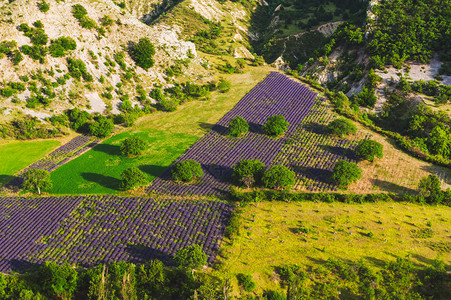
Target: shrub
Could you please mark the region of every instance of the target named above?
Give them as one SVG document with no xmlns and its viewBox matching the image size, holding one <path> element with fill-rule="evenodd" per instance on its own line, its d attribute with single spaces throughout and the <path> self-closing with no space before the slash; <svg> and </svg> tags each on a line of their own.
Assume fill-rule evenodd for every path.
<svg viewBox="0 0 451 300">
<path fill-rule="evenodd" d="M 274 136 L 279 136 L 283 134 L 287 129 L 289 125 L 289 124 L 286 120 L 285 122 L 285 117 L 281 115 L 276 115 L 269 117 L 266 122 L 263 126 L 263 130 L 267 135 Z"/>
<path fill-rule="evenodd" d="M 295 173 L 287 168 L 288 167 L 278 165 L 274 165 L 268 170 L 264 174 L 262 178 L 263 183 L 265 187 L 270 188 L 289 188 L 295 184 Z"/>
<path fill-rule="evenodd" d="M 72 11 L 73 15 L 76 19 L 80 19 L 87 15 L 87 11 L 81 4 L 77 4 L 73 6 L 72 7 Z"/>
<path fill-rule="evenodd" d="M 22 176 L 24 179 L 22 186 L 24 189 L 32 191 L 37 191 L 40 195 L 41 193 L 41 189 L 48 189 L 52 187 L 52 185 L 50 179 L 50 175 L 48 171 L 47 170 L 33 169 L 28 169 Z"/>
<path fill-rule="evenodd" d="M 131 47 L 130 51 L 130 55 L 137 65 L 146 70 L 154 65 L 154 62 L 153 57 L 155 53 L 155 49 L 153 45 L 148 38 L 141 38 L 138 43 L 135 44 Z"/>
<path fill-rule="evenodd" d="M 15 90 L 10 87 L 6 87 L 1 89 L 0 90 L 0 95 L 6 98 L 12 97 L 15 92 Z"/>
<path fill-rule="evenodd" d="M 65 36 L 61 37 L 57 38 L 59 39 L 53 40 L 52 39 L 51 44 L 49 47 L 49 53 L 54 57 L 62 57 L 66 55 L 66 51 L 71 50 L 75 50 L 76 48 L 76 41 L 70 37 L 66 37 Z"/>
<path fill-rule="evenodd" d="M 250 292 L 255 289 L 256 285 L 252 278 L 252 275 L 247 275 L 242 273 L 238 273 L 240 274 L 237 274 L 238 283 L 243 287 L 245 291 Z"/>
<path fill-rule="evenodd" d="M 142 153 L 146 148 L 146 142 L 142 139 L 138 137 L 129 137 L 131 138 L 127 138 L 121 142 L 120 149 L 121 154 L 124 156 L 137 156 L 142 154 Z"/>
<path fill-rule="evenodd" d="M 220 79 L 220 80 L 217 85 L 217 88 L 220 92 L 224 93 L 228 92 L 231 88 L 231 82 L 224 79 Z"/>
<path fill-rule="evenodd" d="M 286 300 L 286 297 L 278 292 L 277 291 L 269 290 L 267 291 L 265 291 L 263 295 L 265 300 Z"/>
<path fill-rule="evenodd" d="M 40 11 L 45 12 L 47 12 L 49 10 L 50 6 L 47 2 L 44 1 L 46 0 L 43 0 L 43 1 L 37 4 Z"/>
<path fill-rule="evenodd" d="M 232 178 L 235 183 L 239 185 L 245 184 L 248 188 L 254 184 L 260 182 L 266 168 L 265 164 L 258 160 L 248 159 L 250 160 L 243 160 L 239 162 L 234 165 L 233 170 Z"/>
<path fill-rule="evenodd" d="M 419 183 L 419 188 L 420 196 L 426 198 L 427 202 L 430 203 L 435 203 L 433 204 L 439 203 L 443 200 L 444 196 L 444 194 L 441 189 L 441 185 L 440 180 L 436 175 L 430 174 L 429 176 L 425 177 L 422 178 Z"/>
<path fill-rule="evenodd" d="M 180 268 L 181 267 L 187 269 L 198 269 L 207 264 L 207 256 L 199 245 L 193 245 L 182 248 L 178 249 L 174 257 L 174 259 Z"/>
<path fill-rule="evenodd" d="M 360 140 L 355 150 L 358 157 L 365 160 L 370 160 L 368 161 L 373 162 L 375 157 L 382 158 L 383 156 L 383 145 L 378 142 L 371 140 Z"/>
<path fill-rule="evenodd" d="M 356 133 L 357 129 L 357 127 L 349 120 L 342 118 L 338 118 L 329 123 L 327 127 L 330 133 L 337 136 L 342 137 L 343 135 L 354 134 Z"/>
<path fill-rule="evenodd" d="M 129 190 L 133 188 L 134 189 L 139 186 L 142 186 L 147 184 L 147 176 L 141 171 L 137 168 L 136 167 L 132 167 L 125 170 L 121 173 L 121 179 L 120 188 L 123 190 Z"/>
<path fill-rule="evenodd" d="M 89 127 L 90 134 L 97 137 L 102 138 L 104 138 L 110 135 L 114 129 L 114 125 L 112 121 L 103 116 L 100 116 L 97 121 L 93 122 Z"/>
<path fill-rule="evenodd" d="M 70 76 L 78 80 L 81 78 L 88 82 L 93 81 L 93 76 L 87 72 L 86 66 L 84 62 L 80 59 L 67 58 L 67 65 Z"/>
<path fill-rule="evenodd" d="M 177 181 L 190 182 L 197 178 L 199 178 L 203 175 L 203 171 L 201 165 L 197 162 L 194 160 L 189 159 L 191 160 L 184 160 L 179 162 L 175 164 L 171 172 L 173 179 Z"/>
<path fill-rule="evenodd" d="M 229 135 L 233 137 L 237 137 L 244 134 L 248 132 L 249 128 L 247 121 L 243 118 L 239 116 L 237 116 L 230 120 L 230 121 L 228 125 L 229 127 Z"/>
<path fill-rule="evenodd" d="M 168 98 L 170 99 L 164 99 L 158 102 L 156 106 L 157 106 L 157 109 L 163 111 L 168 112 L 172 112 L 176 110 L 178 106 L 178 102 L 174 99 L 172 98 Z"/>
<path fill-rule="evenodd" d="M 332 178 L 335 183 L 341 188 L 346 188 L 351 183 L 356 181 L 361 178 L 361 171 L 359 167 L 354 163 L 343 160 L 339 160 L 335 165 L 333 171 Z"/>
</svg>

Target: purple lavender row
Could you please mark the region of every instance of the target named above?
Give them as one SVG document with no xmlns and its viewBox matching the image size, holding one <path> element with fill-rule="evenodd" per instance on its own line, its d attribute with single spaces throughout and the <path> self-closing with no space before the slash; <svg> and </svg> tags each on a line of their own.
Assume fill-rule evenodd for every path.
<svg viewBox="0 0 451 300">
<path fill-rule="evenodd" d="M 23 267 L 27 264 L 23 257 L 24 254 L 33 250 L 35 246 L 35 241 L 45 235 L 50 235 L 56 232 L 59 228 L 58 224 L 66 218 L 78 205 L 81 201 L 83 197 L 65 197 L 61 198 L 51 197 L 30 199 L 26 198 L 12 197 L 2 197 L 0 200 L 0 272 L 4 272 L 13 269 L 19 269 Z"/>
<path fill-rule="evenodd" d="M 175 252 L 182 247 L 194 244 L 200 245 L 208 256 L 208 262 L 213 263 L 225 232 L 225 228 L 232 211 L 231 206 L 221 202 L 158 200 L 138 197 L 128 198 L 112 196 L 91 196 L 87 197 L 43 198 L 32 199 L 9 197 L 0 199 L 0 271 L 22 270 L 32 264 L 41 264 L 49 259 L 58 263 L 73 263 L 85 266 L 91 266 L 105 262 L 121 261 L 142 262 L 152 259 L 159 259 L 168 264 L 172 264 Z"/>
<path fill-rule="evenodd" d="M 200 163 L 204 171 L 204 175 L 197 184 L 175 184 L 170 178 L 170 169 L 166 170 L 164 174 L 155 180 L 150 187 L 148 191 L 181 195 L 218 195 L 227 192 L 230 186 L 230 179 L 233 165 L 244 159 L 258 159 L 269 166 L 284 144 L 295 131 L 297 127 L 308 114 L 315 102 L 316 94 L 307 87 L 278 72 L 272 72 L 239 101 L 240 102 L 216 124 L 209 133 L 204 136 L 179 158 L 176 162 L 187 159 L 194 159 Z M 276 114 L 283 115 L 290 125 L 283 138 L 276 139 L 270 138 L 263 134 L 261 128 L 267 118 Z M 242 116 L 250 124 L 250 132 L 244 137 L 237 139 L 231 139 L 226 136 L 228 123 L 235 116 Z"/>
</svg>

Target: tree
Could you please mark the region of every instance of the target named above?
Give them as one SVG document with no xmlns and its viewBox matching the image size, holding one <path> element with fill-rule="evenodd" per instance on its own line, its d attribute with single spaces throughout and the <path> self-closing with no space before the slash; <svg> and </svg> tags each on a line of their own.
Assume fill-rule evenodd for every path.
<svg viewBox="0 0 451 300">
<path fill-rule="evenodd" d="M 362 91 L 358 94 L 354 96 L 354 100 L 358 105 L 370 108 L 371 109 L 373 108 L 377 101 L 377 97 L 375 96 L 375 92 L 373 88 L 371 88 L 363 87 Z"/>
<path fill-rule="evenodd" d="M 207 256 L 199 245 L 192 245 L 182 248 L 178 249 L 175 254 L 174 259 L 179 266 L 186 269 L 196 269 L 200 268 L 205 265 L 206 265 L 207 261 Z"/>
<path fill-rule="evenodd" d="M 202 168 L 200 164 L 194 160 L 188 159 L 189 160 L 184 160 L 179 162 L 175 164 L 171 172 L 173 179 L 177 181 L 190 182 L 196 179 L 201 177 L 204 174 Z"/>
<path fill-rule="evenodd" d="M 264 174 L 262 178 L 263 183 L 265 187 L 270 188 L 289 188 L 295 184 L 295 173 L 287 168 L 288 167 L 278 165 L 274 165 L 268 170 Z"/>
<path fill-rule="evenodd" d="M 350 121 L 346 119 L 342 118 L 338 118 L 329 123 L 327 127 L 330 133 L 337 136 L 342 137 L 343 135 L 354 134 L 356 133 L 357 129 L 355 125 Z"/>
<path fill-rule="evenodd" d="M 120 151 L 123 156 L 130 156 L 128 157 L 134 156 L 138 156 L 142 154 L 142 153 L 146 148 L 146 142 L 142 139 L 138 137 L 129 137 L 131 138 L 127 138 L 121 142 L 120 149 Z"/>
<path fill-rule="evenodd" d="M 48 171 L 47 170 L 33 169 L 29 169 L 22 175 L 24 179 L 23 186 L 24 189 L 34 191 L 38 191 L 39 194 L 41 194 L 41 189 L 48 189 L 52 187 L 52 184 L 50 180 L 50 175 Z"/>
<path fill-rule="evenodd" d="M 108 119 L 104 116 L 100 116 L 97 121 L 93 122 L 89 127 L 89 132 L 90 130 L 91 135 L 101 138 L 104 138 L 110 135 L 114 129 L 114 124 L 112 120 Z"/>
<path fill-rule="evenodd" d="M 229 135 L 233 137 L 237 137 L 244 134 L 248 132 L 249 128 L 248 122 L 243 118 L 241 116 L 237 116 L 230 120 L 230 121 L 228 125 L 229 127 Z"/>
<path fill-rule="evenodd" d="M 381 143 L 371 140 L 360 140 L 355 150 L 357 155 L 358 156 L 362 159 L 367 160 L 373 163 L 375 156 L 382 159 L 383 155 L 383 146 Z"/>
<path fill-rule="evenodd" d="M 361 171 L 359 167 L 354 163 L 343 160 L 339 160 L 335 165 L 333 171 L 332 178 L 335 183 L 341 188 L 347 188 L 349 184 L 356 181 L 361 178 Z"/>
<path fill-rule="evenodd" d="M 62 265 L 58 265 L 54 262 L 45 262 L 40 268 L 38 272 L 39 282 L 43 290 L 49 295 L 56 299 L 71 299 L 77 288 L 78 273 L 76 269 L 66 263 L 67 264 Z"/>
<path fill-rule="evenodd" d="M 129 190 L 133 188 L 134 189 L 139 186 L 142 186 L 147 184 L 148 180 L 146 175 L 136 167 L 132 167 L 125 170 L 121 173 L 121 180 L 120 188 L 123 190 Z"/>
<path fill-rule="evenodd" d="M 439 179 L 436 175 L 430 174 L 429 176 L 425 177 L 422 178 L 419 183 L 419 190 L 420 196 L 424 197 L 427 201 L 429 203 L 439 203 L 443 200 L 444 196 L 444 194 L 441 189 L 441 184 Z"/>
<path fill-rule="evenodd" d="M 233 181 L 240 185 L 245 184 L 248 188 L 254 184 L 260 182 L 266 168 L 265 164 L 258 160 L 248 159 L 250 160 L 243 160 L 235 164 L 233 168 L 233 172 L 232 177 Z"/>
<path fill-rule="evenodd" d="M 256 285 L 254 281 L 253 280 L 252 275 L 247 275 L 242 273 L 238 273 L 240 274 L 237 274 L 238 283 L 243 287 L 245 291 L 250 292 L 255 289 Z"/>
<path fill-rule="evenodd" d="M 137 65 L 146 70 L 154 65 L 154 62 L 153 57 L 155 54 L 155 50 L 154 46 L 150 41 L 148 38 L 141 38 L 138 43 L 134 44 L 131 48 L 131 49 L 130 53 L 133 60 L 135 61 L 136 65 Z"/>
<path fill-rule="evenodd" d="M 263 130 L 267 135 L 274 136 L 279 136 L 283 134 L 287 129 L 289 125 L 289 124 L 286 120 L 285 122 L 285 117 L 281 115 L 276 115 L 269 117 L 266 122 L 263 126 Z"/>
</svg>

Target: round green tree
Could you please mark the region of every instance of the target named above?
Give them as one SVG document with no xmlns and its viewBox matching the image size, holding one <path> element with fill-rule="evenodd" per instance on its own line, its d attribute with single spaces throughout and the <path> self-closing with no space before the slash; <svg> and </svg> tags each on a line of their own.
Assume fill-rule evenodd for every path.
<svg viewBox="0 0 451 300">
<path fill-rule="evenodd" d="M 427 201 L 429 203 L 440 203 L 443 199 L 444 194 L 441 189 L 441 185 L 440 180 L 436 175 L 430 174 L 429 176 L 425 177 L 422 178 L 419 183 L 419 188 L 420 196 L 424 197 Z"/>
<path fill-rule="evenodd" d="M 179 162 L 175 164 L 171 172 L 173 179 L 177 181 L 190 182 L 196 179 L 201 177 L 204 174 L 202 168 L 200 164 L 194 160 L 188 159 L 189 160 L 184 160 Z"/>
<path fill-rule="evenodd" d="M 342 118 L 338 118 L 329 123 L 327 127 L 328 127 L 329 132 L 334 135 L 341 137 L 345 135 L 351 134 L 355 134 L 357 130 L 356 126 L 349 120 Z"/>
<path fill-rule="evenodd" d="M 272 136 L 279 136 L 283 134 L 287 129 L 289 125 L 290 124 L 286 121 L 284 116 L 280 115 L 275 115 L 270 117 L 269 117 L 266 122 L 263 126 L 263 130 L 267 135 Z"/>
<path fill-rule="evenodd" d="M 127 138 L 121 142 L 120 149 L 121 154 L 124 156 L 132 157 L 141 155 L 142 153 L 146 148 L 146 142 L 142 139 L 138 137 L 129 137 L 131 138 Z"/>
<path fill-rule="evenodd" d="M 356 181 L 361 178 L 361 171 L 357 164 L 343 160 L 339 160 L 335 165 L 333 171 L 332 178 L 335 183 L 341 188 L 347 188 L 351 183 Z"/>
<path fill-rule="evenodd" d="M 373 162 L 375 157 L 382 158 L 383 156 L 383 145 L 380 143 L 373 140 L 361 140 L 356 147 L 355 151 L 356 151 L 357 156 L 364 160 L 369 160 L 367 161 Z"/>
<path fill-rule="evenodd" d="M 295 173 L 284 166 L 275 165 L 265 172 L 262 178 L 263 183 L 265 187 L 270 188 L 289 188 L 295 184 Z"/>
<path fill-rule="evenodd" d="M 120 187 L 122 190 L 126 190 L 135 189 L 136 187 L 145 185 L 148 183 L 148 179 L 146 175 L 142 171 L 135 167 L 132 167 L 125 170 L 121 173 L 121 182 Z"/>
<path fill-rule="evenodd" d="M 243 160 L 239 162 L 234 165 L 233 170 L 232 178 L 235 183 L 239 185 L 245 184 L 248 188 L 254 184 L 260 182 L 266 168 L 265 164 L 258 160 L 249 159 L 251 160 Z"/>
<path fill-rule="evenodd" d="M 112 120 L 108 119 L 104 116 L 100 116 L 97 120 L 90 124 L 89 129 L 91 135 L 101 138 L 104 138 L 108 136 L 113 132 L 114 128 L 114 124 Z"/>
<path fill-rule="evenodd" d="M 229 135 L 233 137 L 237 137 L 244 134 L 248 132 L 249 128 L 248 122 L 243 118 L 241 116 L 237 116 L 230 120 L 228 127 L 229 125 Z"/>
<path fill-rule="evenodd" d="M 137 65 L 146 70 L 154 65 L 154 61 L 153 57 L 155 54 L 155 50 L 154 46 L 150 41 L 148 38 L 141 38 L 138 43 L 134 44 L 131 48 L 130 50 L 132 59 L 135 61 L 136 65 Z"/>
<path fill-rule="evenodd" d="M 199 245 L 192 245 L 182 248 L 178 249 L 174 257 L 174 259 L 179 266 L 186 269 L 198 269 L 207 264 L 207 256 Z"/>
<path fill-rule="evenodd" d="M 50 180 L 50 175 L 48 171 L 46 170 L 34 169 L 30 169 L 25 172 L 24 172 L 22 176 L 24 180 L 22 184 L 23 189 L 33 191 L 37 191 L 40 195 L 41 193 L 41 189 L 49 189 L 53 186 Z"/>
<path fill-rule="evenodd" d="M 228 92 L 231 88 L 231 82 L 224 79 L 220 79 L 220 80 L 217 85 L 217 88 L 220 92 L 224 93 Z"/>
</svg>

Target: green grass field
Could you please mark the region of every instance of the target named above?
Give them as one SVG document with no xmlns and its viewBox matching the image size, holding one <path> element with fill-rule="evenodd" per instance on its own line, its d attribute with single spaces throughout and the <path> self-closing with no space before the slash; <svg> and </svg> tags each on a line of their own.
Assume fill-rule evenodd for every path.
<svg viewBox="0 0 451 300">
<path fill-rule="evenodd" d="M 59 141 L 49 140 L 47 141 L 34 141 L 30 142 L 26 141 L 14 142 L 0 145 L 0 155 L 1 159 L 0 170 L 0 186 L 1 186 L 9 181 L 15 173 L 21 170 L 42 157 L 60 144 Z"/>
<path fill-rule="evenodd" d="M 300 202 L 296 203 L 272 202 L 262 202 L 243 207 L 241 233 L 232 244 L 226 239 L 221 250 L 220 270 L 227 270 L 231 275 L 239 273 L 252 274 L 254 280 L 261 289 L 278 287 L 274 274 L 274 267 L 290 264 L 297 264 L 303 267 L 322 265 L 328 258 L 341 259 L 345 261 L 354 261 L 362 259 L 377 268 L 384 266 L 384 261 L 393 261 L 398 256 L 404 257 L 409 254 L 415 265 L 423 265 L 430 262 L 438 256 L 443 259 L 448 268 L 451 268 L 451 239 L 450 234 L 451 208 L 442 206 L 423 206 L 415 204 L 386 202 L 357 204 Z M 431 229 L 433 237 L 427 237 L 426 229 Z"/>
<path fill-rule="evenodd" d="M 202 136 L 250 90 L 253 86 L 264 78 L 271 69 L 267 68 L 250 68 L 245 74 L 237 74 L 226 76 L 232 83 L 232 88 L 229 92 L 224 94 L 215 92 L 209 101 L 194 101 L 179 107 L 177 111 L 169 113 L 158 113 L 141 119 L 132 130 L 120 133 L 108 139 L 98 146 L 79 157 L 69 162 L 53 172 L 51 176 L 53 187 L 49 192 L 55 194 L 109 194 L 118 192 L 121 171 L 133 166 L 140 168 L 143 172 L 147 173 L 150 180 L 158 176 L 175 160 Z M 135 158 L 129 158 L 121 157 L 119 151 L 120 141 L 132 135 L 139 136 L 148 142 L 149 147 L 141 157 Z"/>
</svg>

